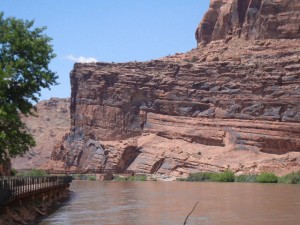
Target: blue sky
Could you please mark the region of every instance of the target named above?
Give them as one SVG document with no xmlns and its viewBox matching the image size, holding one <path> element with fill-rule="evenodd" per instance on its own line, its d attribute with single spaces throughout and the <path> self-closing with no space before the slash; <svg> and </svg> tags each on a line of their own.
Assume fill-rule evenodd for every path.
<svg viewBox="0 0 300 225">
<path fill-rule="evenodd" d="M 178 52 L 185 52 L 196 47 L 196 42 L 194 36 L 195 30 L 207 9 L 209 4 L 209 0 L 95 0 L 0 0 L 0 11 L 3 11 L 5 17 L 12 16 L 23 19 L 31 20 L 35 20 L 35 27 L 47 26 L 45 33 L 53 39 L 52 43 L 57 56 L 50 65 L 50 68 L 59 75 L 59 81 L 60 85 L 52 87 L 51 91 L 43 90 L 41 100 L 48 99 L 51 97 L 70 97 L 70 89 L 69 74 L 73 67 L 75 61 L 98 60 L 96 61 L 113 62 L 144 61 L 158 58 Z"/>
</svg>

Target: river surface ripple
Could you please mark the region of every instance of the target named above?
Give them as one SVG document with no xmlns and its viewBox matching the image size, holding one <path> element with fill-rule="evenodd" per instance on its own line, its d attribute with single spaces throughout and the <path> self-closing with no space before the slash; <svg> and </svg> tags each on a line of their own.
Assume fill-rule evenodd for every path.
<svg viewBox="0 0 300 225">
<path fill-rule="evenodd" d="M 71 185 L 71 189 L 74 193 L 70 201 L 49 217 L 38 223 L 40 225 L 159 225 L 182 225 L 186 217 L 193 207 L 198 200 L 200 202 L 188 220 L 188 225 L 294 225 L 300 225 L 300 185 L 268 184 L 226 183 L 201 183 L 179 182 L 108 182 L 86 181 L 74 181 Z"/>
</svg>

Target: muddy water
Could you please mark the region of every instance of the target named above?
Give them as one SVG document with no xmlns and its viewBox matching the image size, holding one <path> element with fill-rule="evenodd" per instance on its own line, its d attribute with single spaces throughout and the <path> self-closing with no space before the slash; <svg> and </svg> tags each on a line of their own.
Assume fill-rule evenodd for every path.
<svg viewBox="0 0 300 225">
<path fill-rule="evenodd" d="M 71 189 L 74 193 L 72 199 L 55 213 L 39 223 L 39 225 L 155 225 L 182 225 L 186 217 L 198 200 L 200 202 L 190 217 L 187 224 L 202 225 L 291 225 L 300 224 L 300 185 L 260 184 L 216 183 L 161 182 L 98 182 L 76 181 L 71 184 Z"/>
</svg>

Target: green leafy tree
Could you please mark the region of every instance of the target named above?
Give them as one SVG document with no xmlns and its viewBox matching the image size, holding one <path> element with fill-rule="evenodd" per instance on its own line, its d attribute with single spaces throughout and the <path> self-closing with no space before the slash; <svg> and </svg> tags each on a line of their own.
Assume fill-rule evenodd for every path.
<svg viewBox="0 0 300 225">
<path fill-rule="evenodd" d="M 50 85 L 57 85 L 57 75 L 49 69 L 48 65 L 55 56 L 52 46 L 50 43 L 51 39 L 43 33 L 46 28 L 33 28 L 34 21 L 26 21 L 18 19 L 12 17 L 4 18 L 4 14 L 0 12 L 0 161 L 4 161 L 10 158 L 23 154 L 36 144 L 33 138 L 26 130 L 26 127 L 20 119 L 20 113 L 26 116 L 33 115 L 34 104 L 39 100 L 41 89 L 46 88 L 50 89 Z"/>
</svg>

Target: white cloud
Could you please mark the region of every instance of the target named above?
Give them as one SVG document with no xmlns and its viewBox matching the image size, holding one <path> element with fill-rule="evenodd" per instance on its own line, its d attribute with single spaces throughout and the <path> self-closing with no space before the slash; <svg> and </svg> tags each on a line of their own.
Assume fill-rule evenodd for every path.
<svg viewBox="0 0 300 225">
<path fill-rule="evenodd" d="M 73 54 L 69 55 L 65 58 L 67 59 L 75 62 L 84 63 L 93 63 L 97 62 L 97 59 L 96 59 L 92 57 L 86 57 L 88 58 L 81 56 L 77 58 L 73 55 L 71 55 Z"/>
</svg>

